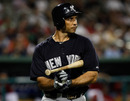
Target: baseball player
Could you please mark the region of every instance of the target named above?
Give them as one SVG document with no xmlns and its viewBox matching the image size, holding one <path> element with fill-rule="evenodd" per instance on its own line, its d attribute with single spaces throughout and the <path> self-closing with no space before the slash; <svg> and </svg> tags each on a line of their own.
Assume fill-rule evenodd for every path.
<svg viewBox="0 0 130 101">
<path fill-rule="evenodd" d="M 77 26 L 77 16 L 81 13 L 75 9 L 74 5 L 73 5 L 69 3 L 64 3 L 57 5 L 52 11 L 52 16 L 54 24 L 56 28 L 55 33 L 44 41 L 37 45 L 34 52 L 31 66 L 30 75 L 31 80 L 33 80 L 37 81 L 39 87 L 43 92 L 43 94 L 42 101 L 86 101 L 86 99 L 84 95 L 85 93 L 88 89 L 89 84 L 93 83 L 96 81 L 98 73 L 99 67 L 98 58 L 96 54 L 95 50 L 90 40 L 89 39 L 79 35 L 75 33 Z M 58 72 L 52 73 L 52 74 L 48 76 L 45 74 L 45 70 L 48 69 L 52 70 L 60 67 L 65 66 L 74 62 L 78 61 L 79 60 L 83 60 L 84 64 L 83 67 L 64 70 Z"/>
</svg>

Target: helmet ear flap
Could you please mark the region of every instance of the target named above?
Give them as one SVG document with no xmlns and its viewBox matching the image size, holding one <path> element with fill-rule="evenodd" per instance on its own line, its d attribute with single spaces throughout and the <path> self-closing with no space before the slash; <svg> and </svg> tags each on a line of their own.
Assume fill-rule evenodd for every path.
<svg viewBox="0 0 130 101">
<path fill-rule="evenodd" d="M 65 23 L 64 19 L 62 17 L 62 19 L 57 21 L 55 24 L 55 25 L 59 31 L 61 29 L 64 27 Z"/>
<path fill-rule="evenodd" d="M 59 6 L 55 7 L 52 11 L 52 16 L 54 24 L 58 30 L 59 30 L 64 27 L 65 22 L 63 16 L 63 12 L 61 10 L 63 9 L 59 8 Z"/>
</svg>

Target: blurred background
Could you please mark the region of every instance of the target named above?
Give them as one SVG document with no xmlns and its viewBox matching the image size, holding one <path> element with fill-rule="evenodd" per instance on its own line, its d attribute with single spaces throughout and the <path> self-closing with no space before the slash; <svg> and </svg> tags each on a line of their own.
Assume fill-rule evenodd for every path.
<svg viewBox="0 0 130 101">
<path fill-rule="evenodd" d="M 75 33 L 88 37 L 92 41 L 98 55 L 100 63 L 100 70 L 99 77 L 97 83 L 90 85 L 90 90 L 86 94 L 86 98 L 90 101 L 130 101 L 130 73 L 129 69 L 130 63 L 130 0 L 0 0 L 0 101 L 40 101 L 42 96 L 42 92 L 38 89 L 37 84 L 29 79 L 29 72 L 33 53 L 36 45 L 54 33 L 55 29 L 52 22 L 51 13 L 52 8 L 58 4 L 64 2 L 68 2 L 74 4 L 77 8 L 77 9 L 83 13 L 79 17 L 79 22 L 78 20 L 79 25 Z"/>
</svg>

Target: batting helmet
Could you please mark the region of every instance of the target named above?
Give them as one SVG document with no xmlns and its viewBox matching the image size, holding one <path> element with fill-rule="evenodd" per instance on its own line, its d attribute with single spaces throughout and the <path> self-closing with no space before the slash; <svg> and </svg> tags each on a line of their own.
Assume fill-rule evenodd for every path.
<svg viewBox="0 0 130 101">
<path fill-rule="evenodd" d="M 64 27 L 65 23 L 64 19 L 68 18 L 72 16 L 77 15 L 82 12 L 77 11 L 74 6 L 75 5 L 73 5 L 69 3 L 64 3 L 57 5 L 52 11 L 52 17 L 54 25 L 54 27 L 55 25 L 58 30 Z"/>
</svg>

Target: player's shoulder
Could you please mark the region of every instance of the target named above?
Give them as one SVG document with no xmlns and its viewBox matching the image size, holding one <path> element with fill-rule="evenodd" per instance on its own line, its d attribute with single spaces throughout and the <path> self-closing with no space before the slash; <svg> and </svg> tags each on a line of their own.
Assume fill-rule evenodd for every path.
<svg viewBox="0 0 130 101">
<path fill-rule="evenodd" d="M 77 37 L 78 40 L 83 42 L 84 41 L 89 42 L 87 41 L 91 42 L 89 38 L 75 33 L 74 36 Z"/>
<path fill-rule="evenodd" d="M 40 49 L 44 48 L 48 46 L 49 42 L 52 38 L 51 36 L 47 38 L 38 44 L 36 45 L 36 49 Z"/>
</svg>

